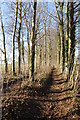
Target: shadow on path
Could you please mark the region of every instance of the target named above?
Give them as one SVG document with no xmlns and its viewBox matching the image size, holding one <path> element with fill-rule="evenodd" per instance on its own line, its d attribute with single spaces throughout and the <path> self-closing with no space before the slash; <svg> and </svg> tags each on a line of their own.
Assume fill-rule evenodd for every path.
<svg viewBox="0 0 80 120">
<path fill-rule="evenodd" d="M 43 115 L 43 111 L 44 109 L 41 104 L 42 100 L 41 102 L 37 97 L 38 101 L 37 102 L 34 98 L 36 97 L 35 92 L 36 91 L 38 96 L 42 96 L 41 97 L 48 94 L 50 90 L 50 87 L 53 83 L 53 77 L 52 79 L 53 71 L 55 69 L 52 69 L 50 74 L 49 74 L 48 78 L 46 78 L 43 84 L 40 88 L 36 88 L 34 87 L 29 89 L 31 90 L 28 90 L 29 94 L 27 94 L 31 97 L 35 97 L 32 99 L 29 98 L 28 101 L 25 97 L 23 98 L 16 98 L 16 96 L 14 100 L 14 98 L 10 100 L 9 100 L 6 102 L 4 107 L 3 108 L 2 113 L 3 115 L 2 120 L 6 120 L 4 119 L 9 120 L 31 120 L 29 119 L 36 120 L 41 119 L 45 120 L 43 119 L 47 120 L 48 119 L 47 116 Z M 20 95 L 23 96 L 23 95 L 24 94 Z M 31 92 L 32 94 L 29 93 Z"/>
<path fill-rule="evenodd" d="M 43 83 L 41 87 L 40 88 L 36 87 L 34 87 L 32 88 L 33 92 L 33 94 L 35 90 L 38 96 L 44 96 L 49 94 L 50 92 L 50 88 L 54 81 L 53 76 L 53 72 L 55 68 L 53 69 L 52 69 L 50 74 L 49 75 L 44 81 L 44 79 L 40 80 L 44 82 Z"/>
<path fill-rule="evenodd" d="M 51 91 L 51 86 L 55 84 L 56 86 L 56 84 L 53 77 L 54 77 L 53 72 L 54 74 L 55 68 L 53 68 L 50 73 L 48 77 L 44 79 L 40 80 L 42 81 L 42 86 L 38 88 L 38 87 L 33 86 L 31 89 L 31 86 L 28 90 L 26 87 L 25 92 L 26 90 L 25 94 L 23 89 L 23 91 L 20 95 L 22 97 L 17 97 L 15 95 L 15 98 L 12 98 L 8 100 L 7 101 L 3 107 L 3 116 L 2 120 L 31 120 L 29 119 L 34 120 L 49 120 L 49 117 L 53 110 L 53 114 L 51 116 L 50 120 L 56 119 L 55 117 L 54 114 L 54 110 L 55 109 L 51 109 L 51 111 L 49 111 L 50 107 L 51 103 L 52 104 L 52 108 L 53 108 L 54 104 L 54 102 L 59 103 L 57 102 L 68 100 L 66 99 L 71 99 L 71 97 L 67 97 L 59 99 L 54 100 L 50 98 L 49 99 L 49 94 L 53 95 L 52 97 L 54 97 L 54 92 L 55 93 L 60 93 L 65 91 L 59 91 L 61 90 L 57 91 L 55 90 Z M 62 82 L 62 79 L 58 80 L 61 85 Z M 55 75 L 59 77 L 59 73 L 58 75 Z M 17 96 L 19 95 L 19 92 L 18 94 L 17 92 Z M 57 119 L 57 120 L 59 119 L 57 117 Z M 50 93 L 52 92 L 53 94 Z M 47 112 L 48 110 L 48 113 L 45 112 Z M 60 82 L 61 80 L 61 83 Z"/>
<path fill-rule="evenodd" d="M 5 107 L 4 109 L 3 107 L 3 115 L 2 120 L 36 120 L 41 118 L 45 118 L 46 120 L 48 119 L 44 116 L 45 117 L 42 117 L 42 113 L 41 110 L 43 109 L 39 102 L 37 102 L 33 100 L 27 100 L 29 101 L 25 100 L 24 100 L 23 104 L 21 101 L 23 100 L 21 98 L 20 100 L 16 101 L 18 100 L 14 100 L 10 101 L 13 103 L 7 107 L 9 108 L 6 108 L 6 109 L 4 112 Z"/>
</svg>

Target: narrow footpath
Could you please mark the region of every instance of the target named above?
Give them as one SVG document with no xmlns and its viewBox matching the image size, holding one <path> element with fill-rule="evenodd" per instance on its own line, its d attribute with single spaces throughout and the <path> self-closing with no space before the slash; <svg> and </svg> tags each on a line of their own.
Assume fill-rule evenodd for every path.
<svg viewBox="0 0 80 120">
<path fill-rule="evenodd" d="M 78 120 L 78 119 L 80 115 L 77 102 L 74 105 L 74 100 L 72 94 L 72 89 L 70 89 L 67 87 L 67 83 L 64 78 L 62 74 L 57 71 L 56 68 L 53 68 L 50 73 L 46 78 L 41 80 L 40 83 L 41 83 L 40 87 L 35 86 L 31 87 L 28 86 L 24 88 L 20 88 L 21 84 L 21 82 L 18 83 L 14 85 L 9 88 L 9 94 L 7 91 L 6 96 L 7 97 L 3 99 L 3 116 L 2 120 L 37 120 L 71 120 L 74 118 L 76 119 L 74 120 Z M 75 114 L 73 110 L 73 113 L 72 111 L 75 106 Z M 16 91 L 18 92 L 13 92 Z"/>
</svg>

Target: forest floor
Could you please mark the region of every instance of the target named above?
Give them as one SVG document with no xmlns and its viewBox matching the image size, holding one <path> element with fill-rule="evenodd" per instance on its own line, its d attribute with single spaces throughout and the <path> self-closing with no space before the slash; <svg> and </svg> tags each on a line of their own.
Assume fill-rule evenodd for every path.
<svg viewBox="0 0 80 120">
<path fill-rule="evenodd" d="M 37 80 L 36 82 L 33 86 L 27 85 L 23 87 L 21 87 L 23 81 L 22 80 L 17 82 L 14 85 L 10 85 L 8 91 L 5 93 L 4 93 L 2 105 L 2 120 L 71 120 L 75 119 L 76 120 L 80 119 L 80 103 L 79 99 L 74 100 L 73 95 L 73 91 L 72 89 L 67 87 L 67 83 L 64 78 L 62 74 L 57 71 L 56 68 L 53 68 L 50 73 L 41 79 L 40 79 L 39 83 Z"/>
</svg>

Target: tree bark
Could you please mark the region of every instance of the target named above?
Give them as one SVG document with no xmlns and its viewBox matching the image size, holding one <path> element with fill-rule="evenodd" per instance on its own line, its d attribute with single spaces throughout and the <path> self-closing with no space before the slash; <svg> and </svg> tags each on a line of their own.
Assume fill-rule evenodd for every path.
<svg viewBox="0 0 80 120">
<path fill-rule="evenodd" d="M 48 66 L 51 66 L 51 62 L 52 50 L 52 43 L 50 35 L 51 35 L 50 32 L 50 24 L 49 26 L 49 35 L 48 48 Z M 51 25 L 51 21 L 50 19 L 50 23 Z"/>
<path fill-rule="evenodd" d="M 6 51 L 5 38 L 4 27 L 3 26 L 2 15 L 1 16 L 1 25 L 3 37 L 3 47 L 4 51 L 3 49 L 4 58 L 5 68 L 5 73 L 9 72 L 8 71 L 7 61 L 6 52 Z"/>
<path fill-rule="evenodd" d="M 71 46 L 70 55 L 72 56 L 72 60 L 71 60 L 72 62 L 71 67 L 72 65 L 72 69 L 74 64 L 75 50 L 75 28 L 74 15 L 74 5 L 72 1 L 70 4 L 70 34 Z"/>
<path fill-rule="evenodd" d="M 62 73 L 64 71 L 65 67 L 65 47 L 64 34 L 64 30 L 63 17 L 63 7 L 64 3 L 61 3 L 60 7 L 61 11 L 61 21 L 60 30 L 61 42 L 61 65 L 62 69 L 61 67 Z"/>
<path fill-rule="evenodd" d="M 13 60 L 12 63 L 12 74 L 15 75 L 15 36 L 17 24 L 17 20 L 18 10 L 18 1 L 16 0 L 16 7 L 15 16 L 14 27 L 12 39 L 12 47 L 13 51 L 12 56 Z"/>
<path fill-rule="evenodd" d="M 27 27 L 27 38 L 28 50 L 28 73 L 29 75 L 30 67 L 30 45 L 29 38 L 29 34 L 28 25 Z"/>
<path fill-rule="evenodd" d="M 70 27 L 69 34 L 70 37 L 69 42 L 69 74 L 67 79 L 70 79 L 70 76 L 72 72 L 74 64 L 75 50 L 76 41 L 75 40 L 75 28 L 76 24 L 75 26 L 74 15 L 74 4 L 72 1 L 70 4 L 70 15 L 69 19 L 70 17 L 69 22 Z"/>
<path fill-rule="evenodd" d="M 25 62 L 24 59 L 24 45 L 23 34 L 22 37 L 22 54 L 23 64 Z"/>
<path fill-rule="evenodd" d="M 68 72 L 68 66 L 69 56 L 68 52 L 69 54 L 68 50 L 69 52 L 69 2 L 67 0 L 66 13 L 66 28 L 67 26 L 66 34 L 65 47 L 65 67 L 66 75 Z"/>
<path fill-rule="evenodd" d="M 46 46 L 47 48 L 46 43 L 46 20 L 44 20 L 44 66 L 46 66 L 46 59 L 47 55 L 46 57 L 46 51 L 47 50 Z"/>
<path fill-rule="evenodd" d="M 34 80 L 34 65 L 35 51 L 35 30 L 36 16 L 36 10 L 37 2 L 33 2 L 33 16 L 32 25 L 32 29 L 31 40 L 31 44 L 30 57 L 30 72 L 29 76 L 31 81 L 33 82 Z"/>
<path fill-rule="evenodd" d="M 20 39 L 21 33 L 21 29 L 22 17 L 21 19 L 22 15 L 21 17 L 22 10 L 21 1 L 20 2 L 20 12 L 19 17 L 20 21 L 19 25 L 18 38 L 18 49 L 19 53 L 18 62 L 18 72 L 20 75 L 21 67 L 21 46 Z"/>
<path fill-rule="evenodd" d="M 63 8 L 64 2 L 63 2 L 59 4 L 60 8 L 61 16 L 59 13 L 58 9 L 56 8 L 58 8 L 56 4 L 55 3 L 57 15 L 58 17 L 58 21 L 60 30 L 60 34 L 61 44 L 61 51 L 60 56 L 61 54 L 60 61 L 61 72 L 63 72 L 65 68 L 65 47 L 64 34 L 64 30 L 63 17 Z"/>
<path fill-rule="evenodd" d="M 61 54 L 60 55 L 61 51 L 61 44 L 60 33 L 59 29 L 57 29 L 57 33 L 58 35 L 57 40 L 58 38 L 57 49 L 57 64 L 59 65 L 60 64 L 60 60 Z"/>
</svg>

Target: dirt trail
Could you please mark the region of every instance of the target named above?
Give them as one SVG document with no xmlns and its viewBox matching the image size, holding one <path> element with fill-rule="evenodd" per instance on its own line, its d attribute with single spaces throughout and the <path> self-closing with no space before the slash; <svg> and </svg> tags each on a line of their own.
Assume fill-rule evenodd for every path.
<svg viewBox="0 0 80 120">
<path fill-rule="evenodd" d="M 7 98 L 6 103 L 4 99 L 3 103 L 4 105 L 3 108 L 3 120 L 7 119 L 8 120 L 31 120 L 29 119 L 35 120 L 39 120 L 37 119 L 44 120 L 55 120 L 53 119 L 60 120 L 72 120 L 73 117 L 77 117 L 70 114 L 68 116 L 68 114 L 70 110 L 73 106 L 74 104 L 72 96 L 72 92 L 71 90 L 67 91 L 67 84 L 63 77 L 63 75 L 57 72 L 56 68 L 53 68 L 51 71 L 51 72 L 47 78 L 46 78 L 41 86 L 42 87 L 27 87 L 23 89 L 18 88 L 16 84 L 15 87 L 13 87 L 10 89 L 14 91 L 16 87 L 16 89 L 19 91 L 17 93 L 13 94 L 12 93 L 8 95 L 7 94 L 6 100 Z M 77 120 L 77 118 L 75 119 Z"/>
</svg>

